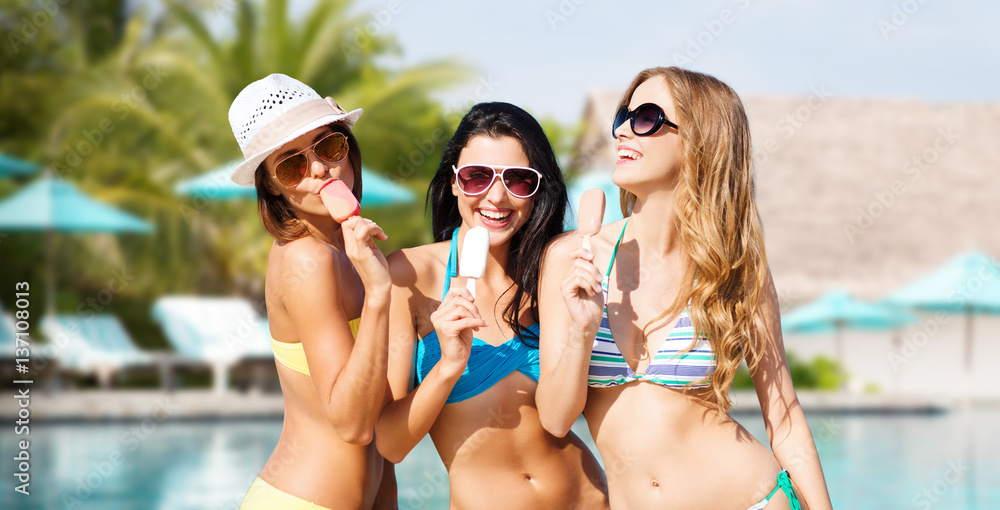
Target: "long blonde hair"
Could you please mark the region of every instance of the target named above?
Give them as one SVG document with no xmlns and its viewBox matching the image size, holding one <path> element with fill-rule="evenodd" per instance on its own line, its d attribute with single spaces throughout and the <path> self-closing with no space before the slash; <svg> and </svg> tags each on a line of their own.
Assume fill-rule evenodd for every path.
<svg viewBox="0 0 1000 510">
<path fill-rule="evenodd" d="M 644 327 L 643 331 L 675 314 L 690 301 L 690 315 L 695 331 L 707 337 L 716 358 L 717 368 L 708 378 L 720 409 L 727 413 L 731 406 L 728 391 L 740 363 L 745 359 L 752 369 L 760 362 L 766 331 L 758 309 L 767 276 L 767 266 L 762 227 L 756 205 L 749 123 L 741 100 L 729 86 L 714 77 L 674 67 L 656 67 L 639 72 L 620 101 L 619 107 L 628 105 L 636 88 L 651 77 L 664 77 L 671 92 L 676 112 L 682 151 L 681 174 L 676 188 L 673 226 L 688 258 L 682 289 L 691 289 L 689 293 L 681 291 L 670 307 Z M 629 216 L 638 197 L 622 189 L 620 197 L 623 215 Z"/>
</svg>

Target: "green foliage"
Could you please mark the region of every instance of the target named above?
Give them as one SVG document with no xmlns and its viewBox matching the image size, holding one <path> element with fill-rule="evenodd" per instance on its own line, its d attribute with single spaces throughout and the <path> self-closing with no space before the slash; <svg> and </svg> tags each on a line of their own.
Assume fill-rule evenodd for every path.
<svg viewBox="0 0 1000 510">
<path fill-rule="evenodd" d="M 787 353 L 789 369 L 793 384 L 796 389 L 824 390 L 837 390 L 846 382 L 847 378 L 844 369 L 837 361 L 819 355 L 808 362 L 801 361 L 792 353 Z M 738 369 L 735 375 L 732 387 L 736 389 L 753 389 L 754 385 L 746 365 L 742 364 Z"/>
<path fill-rule="evenodd" d="M 814 358 L 814 363 L 809 363 L 801 361 L 792 353 L 787 354 L 789 369 L 793 383 L 796 388 L 809 389 L 815 389 L 819 387 L 820 375 L 815 369 L 814 364 L 818 358 Z"/>
<path fill-rule="evenodd" d="M 583 119 L 573 125 L 567 125 L 560 123 L 557 119 L 550 117 L 546 117 L 539 121 L 548 138 L 558 158 L 565 177 L 568 181 L 574 176 L 576 169 L 570 167 L 571 159 L 575 151 L 575 144 L 583 132 L 584 124 Z"/>
<path fill-rule="evenodd" d="M 837 361 L 821 356 L 817 356 L 811 363 L 816 382 L 815 388 L 822 390 L 835 390 L 841 387 L 846 381 L 846 375 L 842 367 Z"/>
<path fill-rule="evenodd" d="M 308 12 L 291 14 L 290 2 L 275 0 L 227 2 L 166 0 L 164 13 L 154 19 L 144 7 L 120 0 L 101 0 L 63 4 L 54 16 L 39 14 L 41 3 L 24 1 L 0 6 L 0 151 L 45 165 L 95 198 L 143 218 L 156 226 L 153 235 L 55 235 L 55 251 L 59 311 L 69 314 L 106 287 L 111 273 L 125 269 L 136 276 L 100 311 L 119 315 L 140 345 L 160 348 L 166 344 L 148 313 L 154 298 L 168 293 L 235 294 L 260 300 L 270 239 L 261 227 L 254 202 L 208 202 L 198 197 L 179 197 L 173 193 L 174 184 L 241 157 L 228 122 L 228 107 L 242 87 L 273 72 L 292 75 L 348 108 L 364 107 L 365 113 L 355 127 L 366 169 L 378 172 L 415 192 L 419 200 L 409 206 L 367 211 L 392 237 L 381 245 L 385 252 L 431 241 L 422 199 L 445 142 L 426 142 L 436 132 L 446 141 L 456 125 L 432 95 L 471 78 L 470 70 L 452 61 L 429 62 L 406 68 L 392 68 L 384 63 L 402 52 L 390 33 L 358 37 L 371 15 L 353 12 L 351 0 L 317 0 Z M 0 253 L 6 266 L 0 278 L 2 288 L 13 288 L 13 282 L 29 279 L 35 291 L 32 305 L 44 303 L 45 261 L 42 236 L 26 233 L 0 238 Z M 0 181 L 0 199 L 23 185 L 24 181 Z"/>
<path fill-rule="evenodd" d="M 734 389 L 753 389 L 754 387 L 752 380 L 745 362 L 738 367 L 738 368 L 734 376 L 732 387 Z"/>
</svg>

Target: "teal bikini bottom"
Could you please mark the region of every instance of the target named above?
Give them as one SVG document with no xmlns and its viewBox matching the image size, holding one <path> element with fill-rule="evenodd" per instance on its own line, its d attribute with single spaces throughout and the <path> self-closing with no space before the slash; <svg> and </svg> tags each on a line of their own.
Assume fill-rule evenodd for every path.
<svg viewBox="0 0 1000 510">
<path fill-rule="evenodd" d="M 777 475 L 777 483 L 773 490 L 762 500 L 747 510 L 763 510 L 769 501 L 779 489 L 783 491 L 788 498 L 791 510 L 801 510 L 801 507 L 788 476 L 787 471 L 783 470 Z"/>
</svg>

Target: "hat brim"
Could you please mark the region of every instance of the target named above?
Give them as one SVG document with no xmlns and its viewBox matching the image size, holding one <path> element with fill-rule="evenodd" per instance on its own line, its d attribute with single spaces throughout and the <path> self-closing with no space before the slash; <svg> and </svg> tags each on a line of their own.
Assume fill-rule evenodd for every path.
<svg viewBox="0 0 1000 510">
<path fill-rule="evenodd" d="M 231 180 L 238 185 L 247 186 L 255 186 L 254 175 L 261 162 L 282 146 L 311 131 L 320 127 L 338 122 L 344 122 L 349 128 L 353 126 L 364 111 L 359 108 L 347 113 L 328 115 L 309 122 L 300 127 L 272 146 L 248 158 L 234 169 L 231 176 Z"/>
</svg>

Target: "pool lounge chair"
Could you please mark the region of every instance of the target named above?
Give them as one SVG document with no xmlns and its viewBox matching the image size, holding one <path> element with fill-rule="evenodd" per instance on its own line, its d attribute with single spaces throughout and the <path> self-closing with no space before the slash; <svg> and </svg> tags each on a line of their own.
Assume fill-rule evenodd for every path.
<svg viewBox="0 0 1000 510">
<path fill-rule="evenodd" d="M 228 386 L 229 370 L 243 360 L 273 360 L 266 323 L 248 300 L 243 298 L 180 296 L 165 296 L 155 301 L 152 312 L 154 319 L 162 326 L 165 335 L 181 360 L 209 364 L 213 369 L 213 391 L 224 392 Z"/>
<path fill-rule="evenodd" d="M 45 352 L 56 360 L 62 370 L 69 370 L 85 374 L 95 374 L 102 389 L 110 388 L 114 375 L 125 368 L 162 362 L 156 354 L 139 350 L 116 316 L 107 314 L 95 315 L 49 315 L 41 319 L 41 329 L 49 341 Z"/>
</svg>

